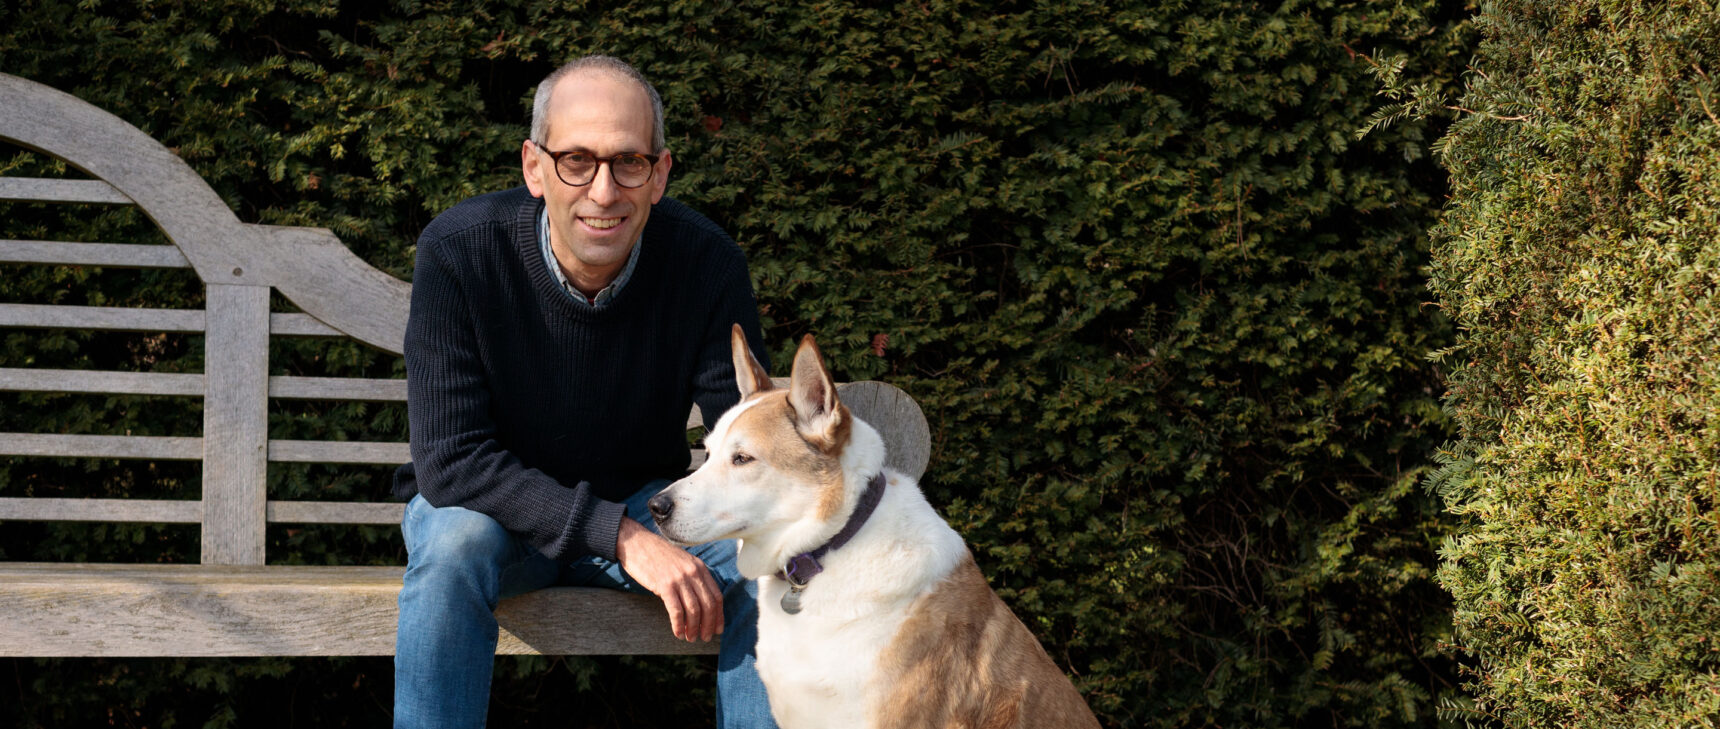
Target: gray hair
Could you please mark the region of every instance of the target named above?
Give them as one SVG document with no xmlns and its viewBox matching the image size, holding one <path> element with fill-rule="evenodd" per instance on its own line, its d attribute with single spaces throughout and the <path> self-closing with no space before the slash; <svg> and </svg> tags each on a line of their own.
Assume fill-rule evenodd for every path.
<svg viewBox="0 0 1720 729">
<path fill-rule="evenodd" d="M 590 70 L 611 73 L 636 83 L 646 92 L 652 107 L 652 152 L 659 153 L 666 147 L 663 104 L 659 93 L 646 79 L 643 74 L 631 65 L 615 57 L 604 55 L 587 55 L 564 64 L 545 77 L 537 88 L 532 109 L 531 139 L 540 143 L 546 140 L 549 124 L 548 115 L 553 89 L 564 77 L 576 72 Z"/>
</svg>

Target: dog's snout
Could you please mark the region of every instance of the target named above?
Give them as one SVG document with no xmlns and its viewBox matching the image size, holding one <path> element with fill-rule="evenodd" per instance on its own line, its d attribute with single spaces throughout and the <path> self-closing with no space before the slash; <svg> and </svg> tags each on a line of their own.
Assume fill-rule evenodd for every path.
<svg viewBox="0 0 1720 729">
<path fill-rule="evenodd" d="M 648 501 L 648 509 L 653 516 L 660 521 L 667 519 L 673 511 L 674 507 L 674 500 L 666 493 L 659 493 Z"/>
</svg>

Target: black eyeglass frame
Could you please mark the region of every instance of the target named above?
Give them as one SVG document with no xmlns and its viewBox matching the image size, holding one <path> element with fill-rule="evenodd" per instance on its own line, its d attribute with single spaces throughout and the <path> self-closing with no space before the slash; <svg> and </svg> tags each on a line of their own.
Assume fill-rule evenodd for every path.
<svg viewBox="0 0 1720 729">
<path fill-rule="evenodd" d="M 623 189 L 637 189 L 646 185 L 654 178 L 656 164 L 661 159 L 660 155 L 627 152 L 605 157 L 599 157 L 586 150 L 576 149 L 560 151 L 552 151 L 535 140 L 528 139 L 535 148 L 551 157 L 553 170 L 558 180 L 570 186 L 578 187 L 588 185 L 594 182 L 601 166 L 608 165 L 612 182 Z M 581 183 L 572 183 L 562 176 L 559 163 L 562 157 L 576 153 L 591 155 L 594 164 L 590 178 Z M 615 175 L 614 160 L 630 157 L 640 158 L 649 161 L 647 177 L 637 185 L 628 185 L 621 182 Z"/>
</svg>

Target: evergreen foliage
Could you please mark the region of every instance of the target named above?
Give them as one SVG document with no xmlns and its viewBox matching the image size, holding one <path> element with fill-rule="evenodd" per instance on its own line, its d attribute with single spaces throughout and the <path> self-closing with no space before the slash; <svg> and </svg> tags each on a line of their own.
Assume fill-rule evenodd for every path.
<svg viewBox="0 0 1720 729">
<path fill-rule="evenodd" d="M 1433 484 L 1467 523 L 1461 535 L 1444 544 L 1439 579 L 1454 597 L 1459 642 L 1478 660 L 1473 705 L 1453 705 L 1451 714 L 1521 726 L 1616 727 L 1713 726 L 1720 717 L 1720 485 L 1720 371 L 1714 355 L 1720 336 L 1720 154 L 1720 104 L 1713 72 L 1720 69 L 1720 14 L 1712 3 L 1597 0 L 1556 3 L 1504 0 L 1490 4 L 1478 20 L 1483 40 L 1467 92 L 1453 104 L 1463 116 L 1440 143 L 1452 176 L 1454 198 L 1437 231 L 1431 285 L 1463 335 L 1442 357 L 1452 365 L 1447 403 L 1460 432 Z"/>
<path fill-rule="evenodd" d="M 1433 582 L 1434 548 L 1447 530 L 1437 501 L 1416 487 L 1447 428 L 1428 351 L 1450 345 L 1450 331 L 1421 286 L 1429 226 L 1446 189 L 1426 150 L 1439 125 L 1411 117 L 1356 139 L 1375 102 L 1369 64 L 1401 56 L 1417 84 L 1440 93 L 1455 83 L 1468 49 L 1462 7 L 1427 0 L 1105 3 L 1090 0 L 624 4 L 544 1 L 327 3 L 305 0 L 221 0 L 201 3 L 17 0 L 0 7 L 0 69 L 61 88 L 123 117 L 178 151 L 247 222 L 327 226 L 370 263 L 409 278 L 412 241 L 430 218 L 462 197 L 515 184 L 531 89 L 558 60 L 607 51 L 638 64 L 663 91 L 675 164 L 669 192 L 723 224 L 748 252 L 777 362 L 803 333 L 816 332 L 838 378 L 892 381 L 925 405 L 935 440 L 927 494 L 971 544 L 983 570 L 1111 727 L 1425 726 L 1451 685 L 1448 600 Z M 19 693 L 2 715 L 22 726 L 77 724 L 248 726 L 378 724 L 391 696 L 386 660 L 9 661 Z M 708 722 L 711 667 L 696 659 L 504 659 L 495 697 L 497 725 L 682 726 Z M 5 331 L 0 366 L 200 371 L 197 338 Z M 195 434 L 198 405 L 93 397 L 3 395 L 0 431 Z M 3 524 L 3 559 L 195 561 L 196 533 L 177 527 Z M 3 266 L 4 301 L 196 307 L 202 294 L 178 274 Z M 113 462 L 0 459 L 0 494 L 194 497 L 197 472 Z M 139 215 L 11 204 L 0 213 L 0 237 L 129 242 L 160 240 Z M 271 529 L 271 562 L 398 562 L 404 555 L 389 529 Z M 271 413 L 271 437 L 401 438 L 401 409 L 310 402 Z M 355 345 L 283 343 L 271 355 L 273 374 L 397 376 L 398 361 Z M 384 472 L 270 468 L 276 498 L 384 498 Z M 0 173 L 73 175 L 27 152 L 0 149 Z"/>
</svg>

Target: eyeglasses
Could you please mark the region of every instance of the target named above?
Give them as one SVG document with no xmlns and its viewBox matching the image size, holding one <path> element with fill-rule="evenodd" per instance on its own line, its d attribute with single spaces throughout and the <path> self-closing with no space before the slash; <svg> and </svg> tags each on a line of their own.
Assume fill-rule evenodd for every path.
<svg viewBox="0 0 1720 729">
<path fill-rule="evenodd" d="M 562 182 L 571 186 L 584 186 L 594 181 L 599 165 L 608 163 L 612 179 L 618 186 L 629 189 L 641 187 L 651 180 L 659 156 L 635 153 L 624 153 L 606 157 L 598 157 L 585 150 L 550 151 L 535 140 L 531 140 L 534 146 L 552 158 L 556 175 Z"/>
</svg>

